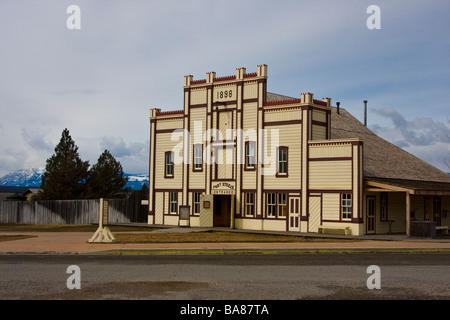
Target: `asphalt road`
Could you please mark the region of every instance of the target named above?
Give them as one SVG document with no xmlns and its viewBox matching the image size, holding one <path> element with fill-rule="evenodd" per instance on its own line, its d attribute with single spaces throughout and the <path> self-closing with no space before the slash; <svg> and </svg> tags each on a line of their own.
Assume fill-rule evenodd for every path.
<svg viewBox="0 0 450 320">
<path fill-rule="evenodd" d="M 51 255 L 0 255 L 0 300 L 141 300 L 247 300 L 341 300 L 356 299 L 369 300 L 420 300 L 427 299 L 450 300 L 450 253 L 403 254 L 399 253 L 347 254 L 342 253 L 316 254 L 238 255 Z M 379 269 L 367 269 L 374 265 Z M 373 288 L 377 283 L 381 289 Z"/>
</svg>

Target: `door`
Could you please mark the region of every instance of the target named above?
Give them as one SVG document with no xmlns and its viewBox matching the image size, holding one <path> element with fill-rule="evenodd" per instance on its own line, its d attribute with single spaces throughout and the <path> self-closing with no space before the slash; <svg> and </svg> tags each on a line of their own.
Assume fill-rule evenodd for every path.
<svg viewBox="0 0 450 320">
<path fill-rule="evenodd" d="M 289 212 L 288 227 L 288 231 L 300 231 L 300 197 L 290 197 L 289 200 Z"/>
<path fill-rule="evenodd" d="M 231 195 L 214 195 L 214 211 L 213 226 L 216 227 L 228 227 L 230 226 L 231 216 Z"/>
<path fill-rule="evenodd" d="M 308 232 L 313 232 L 317 233 L 318 232 L 318 228 L 321 222 L 321 196 L 310 196 L 309 199 L 309 206 L 308 227 Z"/>
<path fill-rule="evenodd" d="M 441 226 L 441 198 L 437 197 L 433 198 L 433 221 L 436 222 L 436 226 Z"/>
<path fill-rule="evenodd" d="M 366 217 L 366 222 L 367 234 L 374 234 L 375 232 L 375 226 L 376 218 L 375 220 L 376 204 L 376 198 L 374 197 L 367 197 Z"/>
</svg>

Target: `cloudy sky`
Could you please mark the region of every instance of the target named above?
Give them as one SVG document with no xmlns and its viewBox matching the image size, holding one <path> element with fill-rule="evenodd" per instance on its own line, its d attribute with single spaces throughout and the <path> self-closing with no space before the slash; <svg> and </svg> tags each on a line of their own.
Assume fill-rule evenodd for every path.
<svg viewBox="0 0 450 320">
<path fill-rule="evenodd" d="M 374 132 L 442 170 L 450 171 L 443 159 L 450 159 L 450 18 L 450 2 L 443 0 L 370 0 L 320 0 L 316 1 L 232 0 L 215 1 L 73 0 L 0 0 L 0 175 L 19 169 L 45 166 L 46 160 L 51 156 L 64 128 L 68 128 L 79 149 L 80 157 L 94 165 L 103 150 L 108 149 L 129 173 L 148 173 L 149 109 L 157 106 L 165 110 L 181 109 L 183 101 L 183 75 L 191 74 L 197 79 L 204 79 L 207 71 L 215 71 L 219 77 L 233 75 L 237 67 L 246 67 L 248 72 L 255 72 L 258 64 L 268 64 L 268 91 L 299 98 L 302 92 L 313 92 L 316 98 L 329 97 L 363 121 L 363 99 L 368 99 L 368 125 Z M 367 9 L 371 4 L 380 7 L 380 29 L 369 29 L 366 21 L 375 22 Z M 70 4 L 80 7 L 80 29 L 69 29 L 66 21 L 73 22 L 73 12 L 66 13 Z"/>
</svg>

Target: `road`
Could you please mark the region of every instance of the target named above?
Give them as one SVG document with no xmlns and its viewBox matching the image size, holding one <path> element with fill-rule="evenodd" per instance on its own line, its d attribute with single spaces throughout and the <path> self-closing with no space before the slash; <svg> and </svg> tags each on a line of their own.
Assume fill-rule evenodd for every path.
<svg viewBox="0 0 450 320">
<path fill-rule="evenodd" d="M 7 300 L 23 299 L 30 300 L 118 299 L 177 300 L 297 300 L 362 299 L 366 300 L 417 299 L 450 299 L 450 253 L 403 254 L 399 253 L 347 254 L 342 253 L 310 254 L 232 255 L 50 255 L 0 255 L 0 299 Z M 379 283 L 380 289 L 368 289 L 368 277 L 372 279 L 369 286 Z M 368 270 L 371 265 L 379 266 L 378 271 Z M 80 288 L 68 289 L 78 283 Z M 68 268 L 76 265 L 77 270 Z"/>
</svg>

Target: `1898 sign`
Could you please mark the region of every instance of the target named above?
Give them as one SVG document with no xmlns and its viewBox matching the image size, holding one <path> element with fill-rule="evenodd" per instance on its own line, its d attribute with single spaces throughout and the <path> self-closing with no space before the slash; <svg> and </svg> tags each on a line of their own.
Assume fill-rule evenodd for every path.
<svg viewBox="0 0 450 320">
<path fill-rule="evenodd" d="M 217 92 L 217 99 L 223 99 L 232 98 L 233 93 L 231 89 L 229 90 L 221 90 Z"/>
</svg>

